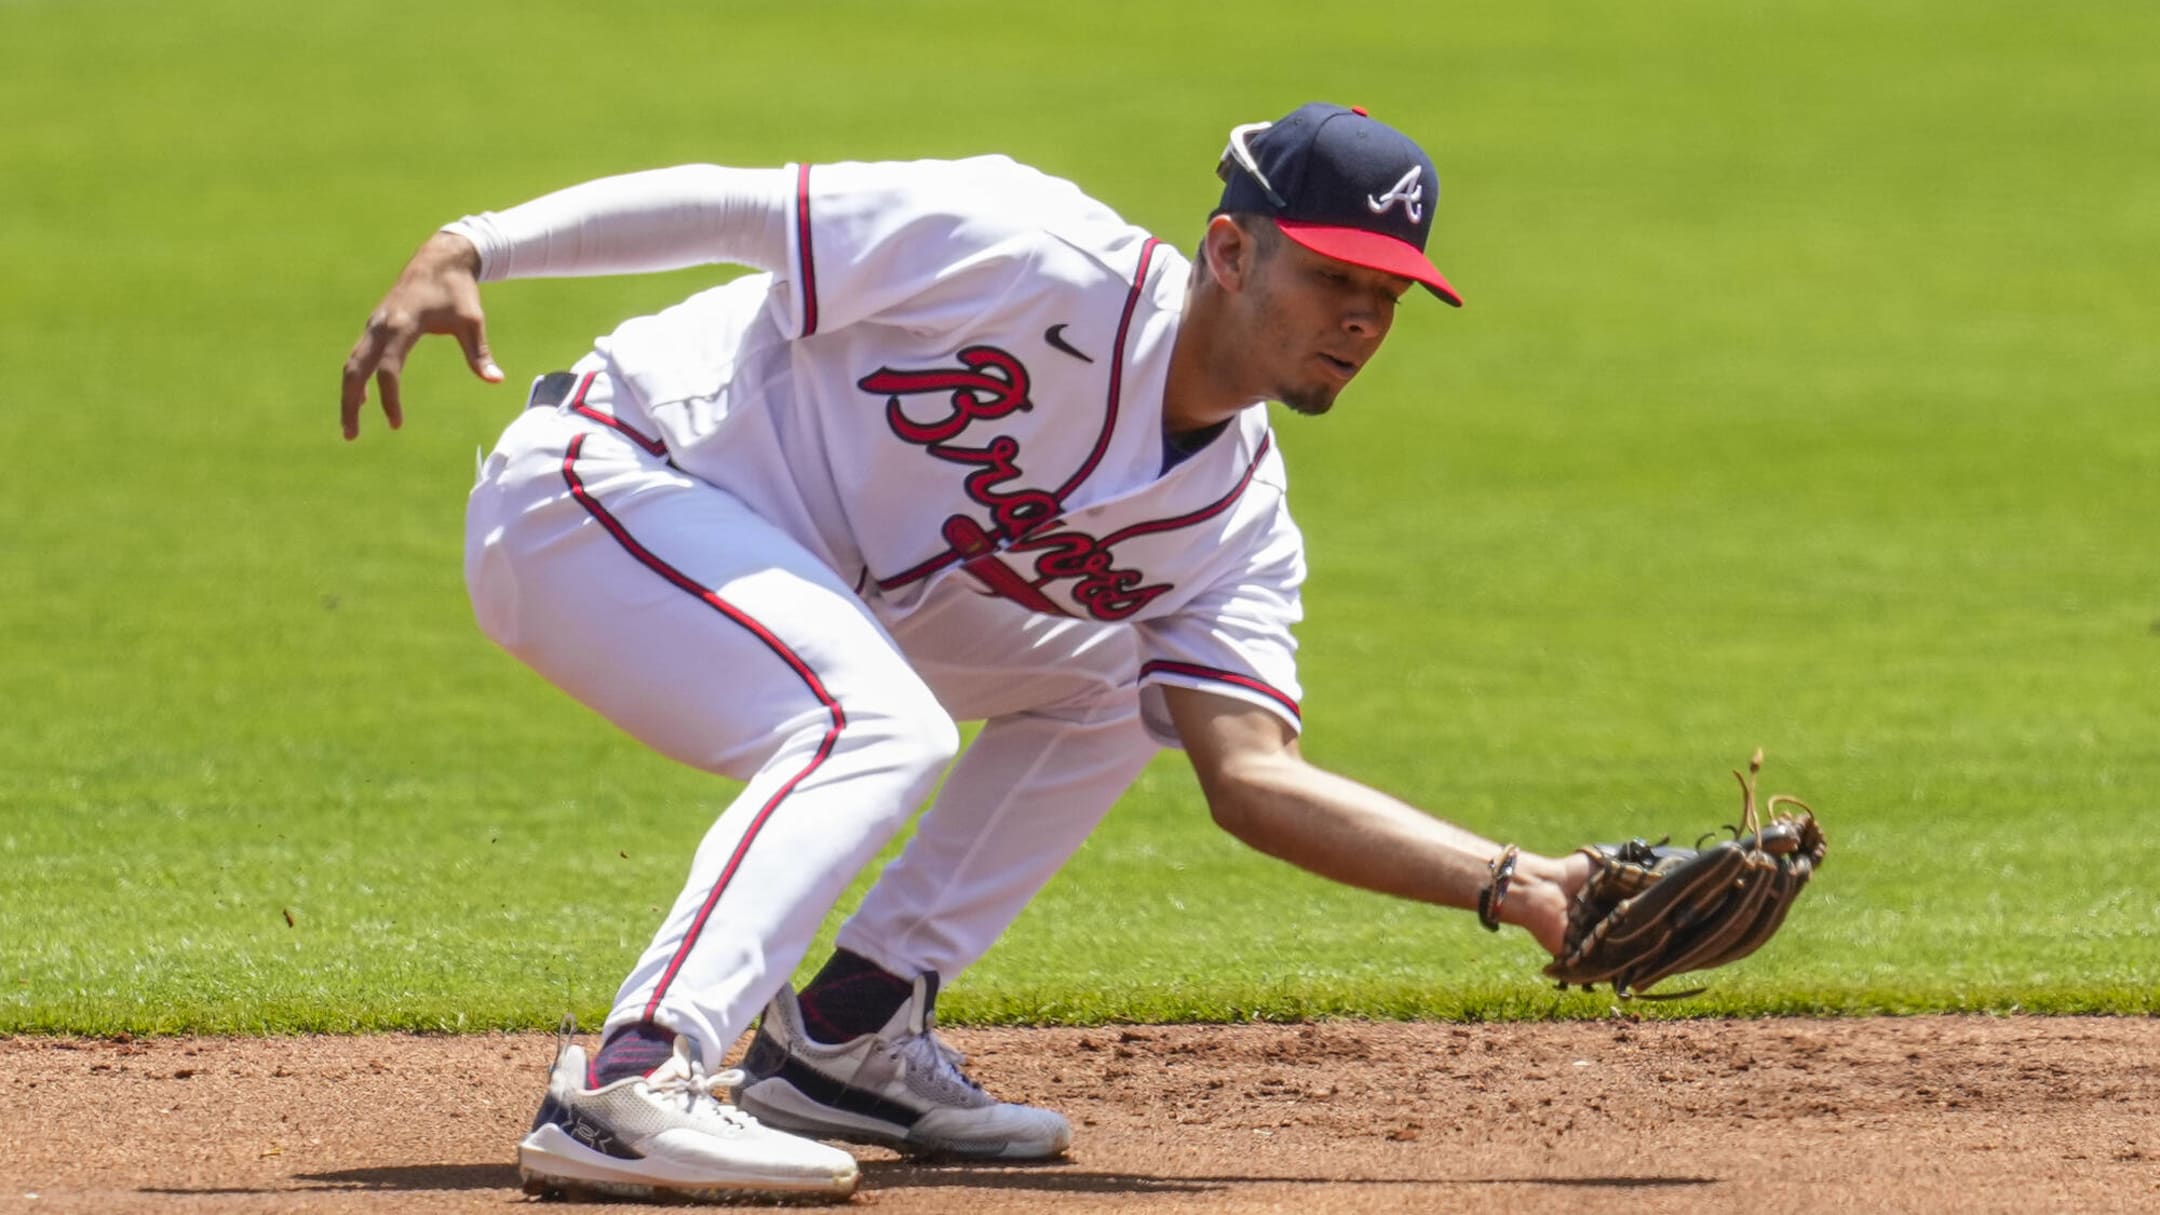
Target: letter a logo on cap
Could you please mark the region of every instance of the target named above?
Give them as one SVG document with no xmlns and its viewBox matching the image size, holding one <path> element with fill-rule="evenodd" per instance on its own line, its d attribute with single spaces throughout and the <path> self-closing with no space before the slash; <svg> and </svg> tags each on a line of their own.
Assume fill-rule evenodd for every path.
<svg viewBox="0 0 2160 1215">
<path fill-rule="evenodd" d="M 1410 221 L 1414 224 L 1422 222 L 1422 186 L 1419 181 L 1423 165 L 1413 165 L 1398 181 L 1383 194 L 1376 196 L 1368 196 L 1367 205 L 1374 214 L 1383 214 L 1397 202 L 1402 202 Z"/>
</svg>

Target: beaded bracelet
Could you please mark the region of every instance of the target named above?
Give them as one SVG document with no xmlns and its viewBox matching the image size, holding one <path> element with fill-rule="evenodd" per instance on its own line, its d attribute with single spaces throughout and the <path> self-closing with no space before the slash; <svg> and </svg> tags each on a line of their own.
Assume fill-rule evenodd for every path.
<svg viewBox="0 0 2160 1215">
<path fill-rule="evenodd" d="M 1489 931 L 1497 932 L 1502 925 L 1498 915 L 1504 903 L 1520 856 L 1520 847 L 1510 843 L 1489 864 L 1491 880 L 1479 894 L 1478 913 L 1481 924 Z"/>
</svg>

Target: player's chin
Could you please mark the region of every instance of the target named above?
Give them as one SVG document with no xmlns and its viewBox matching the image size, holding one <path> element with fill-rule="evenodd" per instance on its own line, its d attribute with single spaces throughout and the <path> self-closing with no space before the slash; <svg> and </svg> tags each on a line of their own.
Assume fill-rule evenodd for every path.
<svg viewBox="0 0 2160 1215">
<path fill-rule="evenodd" d="M 1286 387 L 1275 394 L 1275 399 L 1294 412 L 1306 416 L 1319 416 L 1330 412 L 1338 394 L 1334 386 L 1306 385 L 1294 387 Z"/>
</svg>

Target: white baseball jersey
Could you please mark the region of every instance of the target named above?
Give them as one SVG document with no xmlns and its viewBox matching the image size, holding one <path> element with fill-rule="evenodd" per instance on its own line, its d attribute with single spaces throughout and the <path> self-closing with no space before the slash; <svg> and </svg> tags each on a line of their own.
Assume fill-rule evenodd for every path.
<svg viewBox="0 0 2160 1215">
<path fill-rule="evenodd" d="M 626 426 L 663 444 L 673 464 L 732 493 L 826 561 L 888 622 L 898 622 L 947 594 L 999 595 L 1039 612 L 1134 625 L 1140 638 L 1142 684 L 1189 686 L 1259 704 L 1298 726 L 1294 637 L 1304 565 L 1301 538 L 1285 505 L 1285 473 L 1264 408 L 1246 409 L 1188 457 L 1172 461 L 1162 425 L 1165 380 L 1192 267 L 1187 259 L 1063 181 L 998 156 L 946 162 L 789 166 L 795 185 L 783 264 L 625 324 L 597 345 L 624 394 L 613 406 Z M 1149 732 L 1176 745 L 1156 693 L 1143 696 Z"/>
<path fill-rule="evenodd" d="M 895 974 L 957 975 L 988 949 L 1172 734 L 1158 689 L 1177 684 L 1246 700 L 1298 724 L 1293 638 L 1304 559 L 1264 409 L 1251 407 L 1173 457 L 1163 430 L 1163 391 L 1192 268 L 1183 258 L 1064 183 L 999 157 L 953 162 L 740 170 L 691 165 L 589 183 L 453 226 L 474 240 L 485 278 L 637 271 L 736 260 L 765 270 L 621 327 L 578 364 L 569 396 L 552 376 L 485 461 L 467 509 L 467 577 L 481 628 L 522 661 L 663 755 L 745 782 L 698 848 L 684 889 L 618 992 L 609 1028 L 650 1020 L 692 1035 L 712 1067 L 803 956 L 837 897 L 937 787 L 909 842 L 839 931 L 839 944 Z M 986 722 L 960 758 L 955 717 Z"/>
</svg>

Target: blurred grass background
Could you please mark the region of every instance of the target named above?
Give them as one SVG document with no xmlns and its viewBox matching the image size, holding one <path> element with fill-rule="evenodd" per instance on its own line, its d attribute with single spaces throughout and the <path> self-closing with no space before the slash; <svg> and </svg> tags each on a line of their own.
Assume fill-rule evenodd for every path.
<svg viewBox="0 0 2160 1215">
<path fill-rule="evenodd" d="M 0 1032 L 525 1027 L 603 1010 L 730 788 L 647 754 L 493 650 L 471 625 L 458 570 L 470 462 L 518 403 L 470 379 L 448 345 L 415 356 L 405 432 L 337 441 L 335 369 L 409 251 L 439 222 L 597 175 L 698 159 L 741 164 L 1006 152 L 1072 179 L 1183 248 L 1198 235 L 1225 129 L 1317 97 L 1365 105 L 1426 143 L 1446 183 L 1432 251 L 1471 306 L 1407 308 L 1388 349 L 1328 420 L 1278 418 L 1313 556 L 1304 647 L 1308 755 L 1487 833 L 1550 851 L 1635 833 L 1690 835 L 1733 814 L 1729 768 L 1767 746 L 1766 786 L 1808 796 L 1834 839 L 1826 870 L 1777 943 L 1666 1014 L 1924 1009 L 2160 1012 L 2160 845 L 2140 824 L 2160 791 L 2160 345 L 2160 11 L 2143 4 L 1875 3 L 1440 6 L 1313 26 L 1309 5 L 1015 7 L 991 4 L 317 3 L 3 0 L 0 105 L 0 341 L 11 526 L 0 532 Z M 1489 938 L 1467 917 L 1334 888 L 1246 851 L 1211 826 L 1183 761 L 1165 756 L 997 950 L 944 1003 L 947 1020 L 1601 1015 L 1611 999 L 1551 992 L 1524 937 Z M 495 286 L 490 334 L 512 381 L 565 364 L 623 317 L 669 304 L 716 274 Z"/>
</svg>

